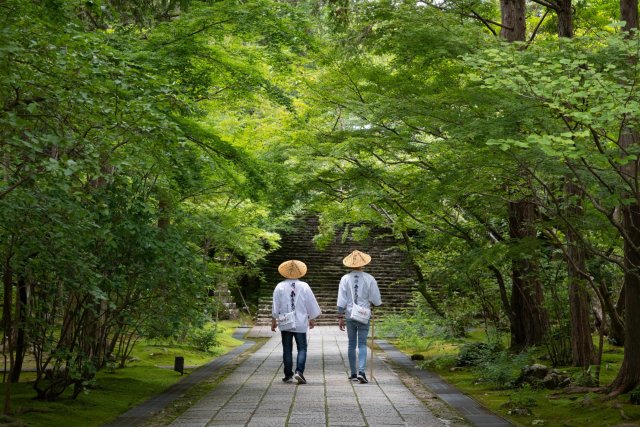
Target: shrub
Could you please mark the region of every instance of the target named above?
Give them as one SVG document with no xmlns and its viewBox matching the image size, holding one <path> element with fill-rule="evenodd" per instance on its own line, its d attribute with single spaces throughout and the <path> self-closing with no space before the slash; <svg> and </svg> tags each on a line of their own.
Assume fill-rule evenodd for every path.
<svg viewBox="0 0 640 427">
<path fill-rule="evenodd" d="M 592 387 L 598 385 L 596 380 L 592 374 L 590 368 L 587 370 L 581 370 L 572 378 L 571 382 L 573 385 L 587 387 Z"/>
<path fill-rule="evenodd" d="M 442 356 L 437 356 L 419 363 L 418 365 L 423 369 L 428 370 L 429 368 L 438 369 L 446 369 L 455 366 L 457 361 L 457 357 L 452 355 L 440 355 Z"/>
<path fill-rule="evenodd" d="M 376 326 L 376 335 L 381 336 L 398 339 L 407 345 L 423 351 L 431 347 L 436 339 L 442 337 L 441 331 L 433 321 L 433 316 L 428 313 L 424 307 L 419 306 L 410 312 L 399 315 L 392 315 L 386 316 L 379 326 Z"/>
<path fill-rule="evenodd" d="M 208 352 L 210 348 L 218 344 L 217 335 L 217 329 L 214 327 L 204 327 L 206 328 L 196 330 L 191 334 L 190 339 L 193 346 L 202 351 Z"/>
<path fill-rule="evenodd" d="M 478 365 L 478 369 L 481 376 L 480 380 L 491 384 L 498 389 L 506 389 L 514 387 L 521 373 L 523 367 L 531 363 L 532 359 L 528 353 L 524 352 L 514 355 L 505 350 L 497 354 L 494 359 L 485 361 Z"/>
<path fill-rule="evenodd" d="M 457 359 L 457 366 L 476 366 L 482 363 L 488 362 L 494 359 L 498 353 L 502 350 L 501 344 L 497 343 L 472 342 L 465 344 L 460 348 Z"/>
<path fill-rule="evenodd" d="M 517 408 L 531 408 L 537 406 L 537 402 L 536 395 L 528 384 L 525 384 L 519 389 L 509 395 L 509 400 L 501 406 L 512 409 Z"/>
<path fill-rule="evenodd" d="M 562 320 L 554 323 L 547 332 L 544 341 L 549 357 L 553 366 L 566 366 L 571 364 L 572 360 L 571 339 L 570 324 L 568 320 Z"/>
<path fill-rule="evenodd" d="M 629 400 L 631 404 L 636 405 L 640 405 L 640 388 L 636 387 L 635 389 L 630 392 L 629 393 Z"/>
</svg>

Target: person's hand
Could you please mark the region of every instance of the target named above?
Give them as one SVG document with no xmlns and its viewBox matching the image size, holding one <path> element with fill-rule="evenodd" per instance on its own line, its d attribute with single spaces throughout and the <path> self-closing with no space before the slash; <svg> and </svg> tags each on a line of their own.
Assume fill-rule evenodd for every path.
<svg viewBox="0 0 640 427">
<path fill-rule="evenodd" d="M 275 332 L 277 324 L 276 325 L 276 321 L 273 317 L 271 323 L 271 328 L 272 332 Z"/>
<path fill-rule="evenodd" d="M 312 329 L 315 327 L 315 320 L 311 319 L 309 321 L 309 328 Z"/>
<path fill-rule="evenodd" d="M 345 331 L 345 322 L 343 317 L 340 317 L 339 320 L 339 328 L 341 331 Z"/>
</svg>

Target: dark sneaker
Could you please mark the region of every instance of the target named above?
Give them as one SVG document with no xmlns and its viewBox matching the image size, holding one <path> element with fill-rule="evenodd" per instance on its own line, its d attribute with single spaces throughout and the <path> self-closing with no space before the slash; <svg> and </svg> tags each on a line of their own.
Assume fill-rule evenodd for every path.
<svg viewBox="0 0 640 427">
<path fill-rule="evenodd" d="M 289 383 L 292 382 L 293 376 L 286 376 L 281 380 L 285 383 Z"/>
<path fill-rule="evenodd" d="M 296 372 L 294 376 L 295 379 L 297 380 L 298 384 L 305 384 L 307 383 L 305 378 L 304 377 L 302 373 L 298 372 Z"/>
<path fill-rule="evenodd" d="M 359 372 L 357 376 L 357 380 L 362 384 L 368 383 L 370 381 L 368 381 L 364 372 Z"/>
<path fill-rule="evenodd" d="M 351 374 L 348 378 L 350 379 L 348 380 L 355 381 L 357 380 L 357 374 L 353 373 L 355 374 Z"/>
</svg>

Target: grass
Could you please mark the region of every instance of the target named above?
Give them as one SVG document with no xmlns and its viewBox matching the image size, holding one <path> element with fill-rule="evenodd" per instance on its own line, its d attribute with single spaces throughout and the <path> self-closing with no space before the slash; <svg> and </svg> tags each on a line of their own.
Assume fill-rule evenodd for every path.
<svg viewBox="0 0 640 427">
<path fill-rule="evenodd" d="M 565 426 L 570 427 L 593 426 L 603 427 L 629 423 L 640 422 L 640 406 L 630 404 L 628 395 L 623 395 L 613 399 L 607 399 L 606 395 L 593 393 L 563 394 L 555 390 L 518 389 L 498 390 L 489 383 L 481 381 L 479 372 L 472 368 L 453 368 L 458 350 L 464 342 L 473 341 L 487 341 L 483 331 L 473 331 L 465 341 L 451 342 L 426 338 L 423 346 L 417 341 L 412 339 L 411 345 L 407 345 L 407 340 L 391 340 L 402 351 L 408 355 L 421 354 L 425 357 L 425 365 L 431 370 L 436 372 L 449 382 L 491 410 L 519 426 Z M 600 384 L 607 385 L 614 379 L 621 365 L 624 351 L 620 348 L 605 345 L 600 378 Z M 531 415 L 510 415 L 508 401 L 520 402 L 526 401 L 536 406 L 530 406 Z M 573 378 L 580 374 L 580 368 L 557 368 Z M 538 363 L 549 365 L 549 361 L 539 360 Z M 541 349 L 535 356 L 542 356 Z"/>
<path fill-rule="evenodd" d="M 229 321 L 219 322 L 218 346 L 207 352 L 199 351 L 190 346 L 165 344 L 143 341 L 139 342 L 134 349 L 133 355 L 135 359 L 123 369 L 105 370 L 98 373 L 94 384 L 91 389 L 80 395 L 74 401 L 67 392 L 56 402 L 44 402 L 33 400 L 35 393 L 32 387 L 33 374 L 26 373 L 19 384 L 12 384 L 12 417 L 19 425 L 57 427 L 88 427 L 99 426 L 115 418 L 132 407 L 163 391 L 168 387 L 181 379 L 180 373 L 172 370 L 175 356 L 183 356 L 185 360 L 185 375 L 191 373 L 195 368 L 204 364 L 227 352 L 242 343 L 231 336 L 238 323 Z M 6 424 L 0 419 L 0 426 Z"/>
</svg>

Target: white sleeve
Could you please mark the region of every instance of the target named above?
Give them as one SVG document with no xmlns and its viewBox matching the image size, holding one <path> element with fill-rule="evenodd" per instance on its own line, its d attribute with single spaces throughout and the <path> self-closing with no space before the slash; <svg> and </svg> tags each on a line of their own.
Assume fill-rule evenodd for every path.
<svg viewBox="0 0 640 427">
<path fill-rule="evenodd" d="M 346 309 L 349 301 L 347 294 L 347 290 L 348 284 L 347 276 L 345 274 L 341 279 L 339 286 L 337 302 L 337 306 L 342 309 Z"/>
<path fill-rule="evenodd" d="M 377 306 L 381 305 L 382 301 L 381 300 L 381 296 L 379 288 L 376 280 L 373 276 L 369 276 L 371 277 L 370 290 L 369 301 L 370 301 L 372 305 Z"/>
<path fill-rule="evenodd" d="M 279 313 L 279 306 L 280 294 L 279 289 L 280 289 L 277 285 L 274 290 L 272 304 L 272 316 L 273 318 L 277 318 Z"/>
<path fill-rule="evenodd" d="M 305 296 L 305 306 L 307 313 L 309 319 L 314 319 L 318 317 L 322 312 L 313 292 L 310 287 L 307 286 Z"/>
</svg>

